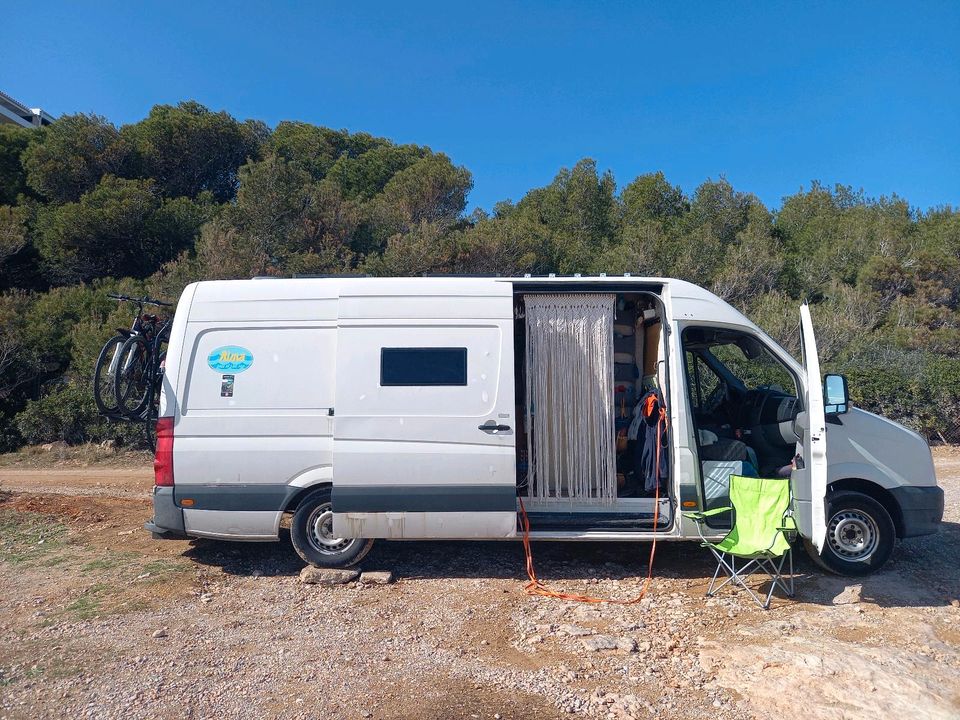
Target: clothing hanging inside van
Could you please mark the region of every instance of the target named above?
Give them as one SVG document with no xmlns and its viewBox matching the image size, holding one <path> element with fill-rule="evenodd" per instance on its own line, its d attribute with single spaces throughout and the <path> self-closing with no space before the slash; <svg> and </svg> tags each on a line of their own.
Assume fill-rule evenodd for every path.
<svg viewBox="0 0 960 720">
<path fill-rule="evenodd" d="M 657 492 L 669 476 L 669 448 L 667 426 L 663 420 L 666 410 L 663 399 L 658 391 L 650 391 L 639 402 L 639 420 L 635 448 L 635 474 L 641 480 L 644 492 L 650 494 Z"/>
<path fill-rule="evenodd" d="M 526 423 L 528 429 L 529 497 L 545 500 L 563 498 L 614 501 L 617 496 L 614 431 L 615 421 L 613 362 L 613 327 L 615 294 L 533 294 L 525 296 L 526 318 L 526 365 L 527 387 Z"/>
</svg>

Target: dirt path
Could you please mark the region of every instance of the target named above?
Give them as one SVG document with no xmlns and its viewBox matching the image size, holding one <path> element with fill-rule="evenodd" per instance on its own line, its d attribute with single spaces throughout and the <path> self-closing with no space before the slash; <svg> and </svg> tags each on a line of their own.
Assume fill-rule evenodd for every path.
<svg viewBox="0 0 960 720">
<path fill-rule="evenodd" d="M 40 469 L 0 468 L 0 488 L 14 492 L 116 497 L 149 497 L 153 483 L 153 470 L 151 466 L 132 468 L 48 468 Z"/>
<path fill-rule="evenodd" d="M 0 468 L 0 718 L 82 716 L 86 717 L 505 718 L 591 717 L 596 718 L 771 718 L 803 716 L 809 720 L 898 717 L 953 718 L 960 716 L 960 608 L 950 604 L 960 598 L 960 451 L 937 450 L 938 476 L 947 493 L 947 519 L 941 535 L 901 542 L 887 570 L 858 582 L 824 576 L 798 557 L 798 596 L 763 612 L 733 592 L 708 601 L 702 596 L 713 567 L 694 543 L 660 544 L 650 598 L 634 606 L 585 606 L 523 595 L 523 557 L 519 543 L 379 542 L 363 568 L 391 570 L 398 579 L 393 585 L 320 587 L 300 583 L 300 565 L 287 540 L 273 544 L 155 541 L 139 529 L 149 515 L 150 468 Z M 538 573 L 573 591 L 625 598 L 635 593 L 645 573 L 645 545 L 576 543 L 535 545 Z"/>
</svg>

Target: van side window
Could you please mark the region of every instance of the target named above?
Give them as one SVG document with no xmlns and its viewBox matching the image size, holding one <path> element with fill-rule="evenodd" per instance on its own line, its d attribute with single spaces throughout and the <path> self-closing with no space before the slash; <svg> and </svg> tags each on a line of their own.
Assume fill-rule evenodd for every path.
<svg viewBox="0 0 960 720">
<path fill-rule="evenodd" d="M 380 386 L 467 386 L 467 351 L 466 347 L 456 348 L 381 348 Z"/>
</svg>

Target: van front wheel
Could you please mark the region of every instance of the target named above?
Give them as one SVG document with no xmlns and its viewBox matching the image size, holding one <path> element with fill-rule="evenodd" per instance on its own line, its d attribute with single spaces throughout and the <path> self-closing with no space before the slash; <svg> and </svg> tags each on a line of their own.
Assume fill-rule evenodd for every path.
<svg viewBox="0 0 960 720">
<path fill-rule="evenodd" d="M 828 497 L 826 518 L 827 532 L 822 552 L 818 552 L 809 540 L 804 541 L 807 552 L 818 565 L 833 573 L 846 576 L 864 576 L 876 571 L 886 563 L 893 551 L 896 537 L 895 526 L 889 514 L 883 506 L 870 496 L 858 492 L 842 491 Z"/>
<path fill-rule="evenodd" d="M 372 548 L 373 539 L 349 538 L 338 538 L 333 533 L 333 514 L 330 488 L 322 488 L 306 497 L 299 505 L 293 515 L 290 531 L 292 544 L 297 553 L 305 562 L 318 567 L 343 568 L 352 566 L 361 561 Z"/>
</svg>

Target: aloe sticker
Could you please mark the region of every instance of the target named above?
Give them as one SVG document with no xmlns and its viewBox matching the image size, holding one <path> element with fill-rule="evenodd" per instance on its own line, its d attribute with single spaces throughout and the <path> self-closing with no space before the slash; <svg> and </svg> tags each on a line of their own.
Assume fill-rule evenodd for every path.
<svg viewBox="0 0 960 720">
<path fill-rule="evenodd" d="M 215 371 L 222 373 L 227 372 L 237 374 L 251 367 L 254 359 L 253 355 L 248 349 L 237 346 L 223 346 L 215 349 L 210 352 L 207 359 L 208 366 Z"/>
</svg>

